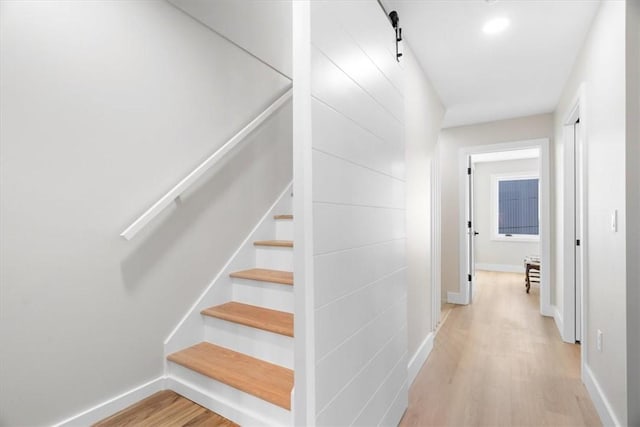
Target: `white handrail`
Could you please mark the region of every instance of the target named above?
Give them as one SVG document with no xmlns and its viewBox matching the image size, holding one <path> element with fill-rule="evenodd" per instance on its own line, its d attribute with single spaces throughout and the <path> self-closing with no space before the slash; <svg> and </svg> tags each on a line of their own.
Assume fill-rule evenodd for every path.
<svg viewBox="0 0 640 427">
<path fill-rule="evenodd" d="M 206 172 L 256 128 L 267 118 L 281 107 L 292 95 L 292 89 L 290 86 L 286 92 L 243 128 L 227 142 L 183 179 L 122 232 L 121 236 L 130 241 L 135 235 L 157 216 L 161 212 L 172 203 Z"/>
</svg>

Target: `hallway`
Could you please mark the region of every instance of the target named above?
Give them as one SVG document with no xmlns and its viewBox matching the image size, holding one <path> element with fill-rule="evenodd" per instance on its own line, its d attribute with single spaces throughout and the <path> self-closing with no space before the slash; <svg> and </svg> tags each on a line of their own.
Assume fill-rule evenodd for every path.
<svg viewBox="0 0 640 427">
<path fill-rule="evenodd" d="M 433 351 L 410 390 L 409 405 L 400 426 L 446 425 L 453 426 L 473 425 L 586 426 L 600 425 L 599 418 L 583 384 L 580 380 L 580 347 L 562 342 L 552 319 L 540 316 L 538 308 L 539 288 L 532 288 L 531 294 L 526 295 L 521 274 L 477 271 L 478 291 L 473 305 L 456 307 L 451 311 L 436 338 Z"/>
</svg>

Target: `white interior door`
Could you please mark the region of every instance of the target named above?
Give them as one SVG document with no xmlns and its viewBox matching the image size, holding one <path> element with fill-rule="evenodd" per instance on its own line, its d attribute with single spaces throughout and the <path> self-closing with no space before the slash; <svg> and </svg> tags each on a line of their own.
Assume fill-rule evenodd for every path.
<svg viewBox="0 0 640 427">
<path fill-rule="evenodd" d="M 468 250 L 468 277 L 467 277 L 469 284 L 469 302 L 472 303 L 474 294 L 475 270 L 475 262 L 474 251 L 475 247 L 474 243 L 473 214 L 473 207 L 474 203 L 473 194 L 473 165 L 471 156 L 468 156 L 467 161 L 467 221 L 466 225 Z"/>
<path fill-rule="evenodd" d="M 582 281 L 583 253 L 582 230 L 583 220 L 582 197 L 583 188 L 582 175 L 582 142 L 580 139 L 580 125 L 579 121 L 574 124 L 574 171 L 575 177 L 574 181 L 575 223 L 575 271 L 574 275 L 575 279 L 574 283 L 575 289 L 575 341 L 581 341 L 582 324 L 581 320 L 582 314 Z"/>
</svg>

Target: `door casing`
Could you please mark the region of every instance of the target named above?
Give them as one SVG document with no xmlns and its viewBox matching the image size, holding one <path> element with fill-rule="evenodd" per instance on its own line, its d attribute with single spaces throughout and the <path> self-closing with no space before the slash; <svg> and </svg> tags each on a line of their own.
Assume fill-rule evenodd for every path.
<svg viewBox="0 0 640 427">
<path fill-rule="evenodd" d="M 551 240 L 550 229 L 551 222 L 550 203 L 550 165 L 549 142 L 547 138 L 535 139 L 466 147 L 461 147 L 458 154 L 459 180 L 459 256 L 459 292 L 448 292 L 447 299 L 450 303 L 461 304 L 470 304 L 470 288 L 467 278 L 468 272 L 468 244 L 466 236 L 467 226 L 467 204 L 469 199 L 467 195 L 467 167 L 468 157 L 474 154 L 508 151 L 531 148 L 539 148 L 540 152 L 540 252 L 542 267 L 540 281 L 540 314 L 547 316 L 553 316 L 553 310 L 551 305 L 550 284 L 550 273 L 553 269 L 550 253 L 550 244 Z"/>
<path fill-rule="evenodd" d="M 563 204 L 563 234 L 562 239 L 563 245 L 557 249 L 562 252 L 564 268 L 562 276 L 562 311 L 556 315 L 556 322 L 560 331 L 563 341 L 573 343 L 579 338 L 584 353 L 586 338 L 586 307 L 584 303 L 588 289 L 588 277 L 587 258 L 589 242 L 587 232 L 587 191 L 588 181 L 586 173 L 587 163 L 587 122 L 585 118 L 585 88 L 583 83 L 579 89 L 563 121 L 563 165 L 564 175 L 562 184 L 564 189 Z M 576 267 L 576 238 L 580 238 L 581 263 Z M 575 289 L 576 276 L 580 277 L 581 289 Z M 580 188 L 580 194 L 576 199 L 576 188 Z M 574 126 L 578 118 L 580 123 L 579 128 Z M 580 146 L 577 151 L 575 146 L 577 140 Z M 580 135 L 574 135 L 577 128 Z M 576 215 L 581 217 L 576 222 Z M 578 328 L 579 336 L 575 336 Z M 580 268 L 577 275 L 576 268 Z"/>
</svg>

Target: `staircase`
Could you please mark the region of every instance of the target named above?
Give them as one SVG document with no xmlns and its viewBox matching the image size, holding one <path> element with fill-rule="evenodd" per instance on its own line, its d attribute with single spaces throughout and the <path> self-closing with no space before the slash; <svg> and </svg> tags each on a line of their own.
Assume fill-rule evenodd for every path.
<svg viewBox="0 0 640 427">
<path fill-rule="evenodd" d="M 237 257 L 241 261 L 231 262 L 228 271 L 206 292 L 218 295 L 210 298 L 221 300 L 220 295 L 225 295 L 227 300 L 198 310 L 185 318 L 178 329 L 197 328 L 198 332 L 189 331 L 189 340 L 182 338 L 180 342 L 193 341 L 193 337 L 201 337 L 200 341 L 167 354 L 167 387 L 241 425 L 292 425 L 291 395 L 294 382 L 293 367 L 293 216 L 288 214 L 271 215 L 267 218 L 273 223 L 259 226 L 263 230 L 249 236 L 273 237 L 273 240 L 253 240 Z M 251 260 L 255 263 L 251 268 L 231 270 L 236 265 L 246 264 Z M 272 209 L 290 208 L 290 203 L 276 203 Z M 203 296 L 194 308 L 202 307 L 207 298 Z M 199 316 L 199 326 L 195 321 Z M 275 235 L 266 236 L 270 232 Z"/>
</svg>

